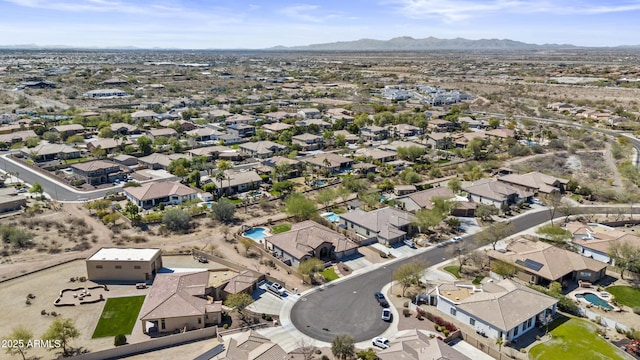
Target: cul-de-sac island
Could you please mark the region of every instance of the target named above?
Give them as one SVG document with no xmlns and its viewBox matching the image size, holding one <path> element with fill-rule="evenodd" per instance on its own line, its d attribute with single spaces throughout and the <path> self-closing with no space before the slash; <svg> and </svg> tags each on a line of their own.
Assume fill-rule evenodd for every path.
<svg viewBox="0 0 640 360">
<path fill-rule="evenodd" d="M 29 359 L 232 359 L 236 360 L 319 359 L 631 359 L 640 353 L 640 319 L 640 136 L 640 51 L 622 48 L 590 49 L 470 42 L 428 51 L 390 48 L 353 51 L 309 48 L 254 51 L 87 50 L 75 49 L 7 49 L 0 51 L 0 286 L 2 358 Z"/>
</svg>

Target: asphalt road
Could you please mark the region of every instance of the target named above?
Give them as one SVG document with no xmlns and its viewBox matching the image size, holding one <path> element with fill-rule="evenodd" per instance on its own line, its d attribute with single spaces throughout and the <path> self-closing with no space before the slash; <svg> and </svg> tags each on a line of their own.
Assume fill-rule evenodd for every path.
<svg viewBox="0 0 640 360">
<path fill-rule="evenodd" d="M 378 291 L 386 284 L 392 281 L 394 271 L 404 263 L 415 260 L 420 260 L 428 266 L 432 266 L 443 261 L 449 257 L 446 246 L 441 248 L 436 247 L 430 250 L 335 284 L 330 283 L 326 286 L 301 298 L 293 307 L 291 313 L 291 319 L 295 327 L 304 334 L 321 341 L 330 342 L 338 335 L 345 334 L 351 336 L 357 343 L 381 335 L 390 325 L 381 320 L 381 308 L 374 298 L 373 294 Z M 514 228 L 514 233 L 520 232 L 532 227 L 550 220 L 551 215 L 548 210 L 523 215 L 510 221 Z M 582 213 L 617 213 L 617 207 L 581 207 Z M 480 246 L 474 242 L 474 235 L 464 236 L 462 244 L 466 251 L 472 251 Z M 634 214 L 640 213 L 640 207 L 632 209 Z M 621 207 L 624 213 L 629 213 L 629 207 Z"/>
<path fill-rule="evenodd" d="M 0 156 L 0 169 L 6 172 L 18 173 L 17 177 L 24 182 L 31 184 L 37 182 L 41 184 L 45 192 L 55 199 L 61 201 L 67 201 L 90 200 L 100 198 L 105 196 L 107 192 L 114 191 L 114 188 L 109 188 L 100 190 L 88 191 L 81 191 L 62 185 L 46 176 L 27 168 L 24 168 L 4 158 L 4 156 Z"/>
</svg>

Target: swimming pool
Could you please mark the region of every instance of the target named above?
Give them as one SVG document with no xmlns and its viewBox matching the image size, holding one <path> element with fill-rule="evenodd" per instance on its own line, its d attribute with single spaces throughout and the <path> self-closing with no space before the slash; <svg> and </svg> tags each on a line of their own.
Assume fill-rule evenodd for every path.
<svg viewBox="0 0 640 360">
<path fill-rule="evenodd" d="M 584 299 L 595 306 L 599 306 L 603 308 L 604 309 L 610 310 L 614 309 L 607 301 L 592 293 L 584 293 L 582 294 L 575 294 L 576 298 L 580 298 Z"/>
<path fill-rule="evenodd" d="M 322 218 L 323 217 L 332 222 L 335 223 L 340 221 L 340 217 L 336 214 L 332 212 L 330 212 L 322 214 Z"/>
<path fill-rule="evenodd" d="M 267 235 L 266 236 L 266 231 L 267 229 L 263 227 L 254 227 L 249 230 L 244 232 L 242 235 L 245 237 L 250 238 L 256 241 L 260 241 L 264 239 Z"/>
</svg>

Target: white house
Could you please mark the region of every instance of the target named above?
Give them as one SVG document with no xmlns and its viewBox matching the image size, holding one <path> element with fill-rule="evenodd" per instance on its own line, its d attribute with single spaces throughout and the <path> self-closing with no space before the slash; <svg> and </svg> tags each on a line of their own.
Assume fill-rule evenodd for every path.
<svg viewBox="0 0 640 360">
<path fill-rule="evenodd" d="M 471 284 L 449 283 L 439 285 L 429 292 L 429 303 L 436 306 L 438 310 L 454 318 L 461 323 L 466 324 L 480 334 L 492 339 L 502 338 L 511 341 L 521 336 L 535 327 L 550 321 L 556 313 L 557 303 L 556 299 L 508 279 L 496 282 L 492 279 L 485 279 L 478 288 Z"/>
</svg>

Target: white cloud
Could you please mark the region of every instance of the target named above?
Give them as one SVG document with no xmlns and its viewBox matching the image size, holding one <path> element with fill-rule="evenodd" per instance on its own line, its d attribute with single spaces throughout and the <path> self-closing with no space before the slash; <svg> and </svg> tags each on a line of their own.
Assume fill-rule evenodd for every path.
<svg viewBox="0 0 640 360">
<path fill-rule="evenodd" d="M 321 22 L 322 18 L 318 15 L 318 11 L 319 7 L 316 5 L 305 4 L 303 5 L 298 5 L 286 7 L 281 9 L 280 12 L 292 18 L 308 22 Z"/>
<path fill-rule="evenodd" d="M 640 1 L 631 1 L 623 4 L 619 3 L 612 5 L 604 5 L 598 2 L 594 3 L 584 2 L 577 3 L 573 1 L 564 0 L 556 1 L 504 0 L 480 0 L 476 1 L 468 0 L 384 0 L 382 4 L 390 4 L 397 7 L 397 12 L 406 17 L 417 19 L 424 18 L 438 18 L 445 22 L 451 22 L 498 13 L 505 13 L 520 14 L 547 13 L 557 15 L 599 14 L 604 13 L 624 12 L 640 10 Z"/>
</svg>

